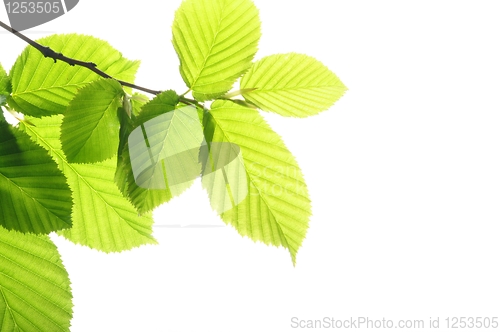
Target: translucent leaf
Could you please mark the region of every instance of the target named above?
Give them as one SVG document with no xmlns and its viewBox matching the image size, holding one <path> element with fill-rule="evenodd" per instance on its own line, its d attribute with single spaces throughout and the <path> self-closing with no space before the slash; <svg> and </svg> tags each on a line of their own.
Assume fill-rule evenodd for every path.
<svg viewBox="0 0 500 332">
<path fill-rule="evenodd" d="M 241 235 L 246 235 L 252 239 L 277 246 L 283 246 L 289 250 L 294 264 L 297 252 L 305 236 L 311 211 L 307 188 L 302 173 L 293 156 L 286 147 L 280 137 L 269 126 L 256 110 L 244 107 L 232 102 L 219 100 L 214 102 L 210 111 L 206 113 L 204 124 L 205 128 L 205 137 L 209 145 L 219 142 L 228 142 L 240 148 L 246 174 L 248 194 L 244 198 L 238 197 L 241 202 L 221 214 L 222 219 L 235 227 Z M 240 192 L 239 184 L 243 183 L 241 171 L 235 166 L 231 172 L 226 172 L 227 185 L 231 187 L 231 193 Z M 212 206 L 220 204 L 222 199 L 221 195 L 210 195 Z M 233 154 L 237 156 L 240 152 L 233 148 Z M 212 158 L 218 159 L 217 154 L 212 154 Z"/>
<path fill-rule="evenodd" d="M 246 100 L 256 105 L 263 110 L 277 113 L 285 116 L 306 117 L 328 109 L 344 94 L 346 88 L 336 75 L 320 62 L 314 58 L 303 54 L 290 53 L 268 56 L 253 64 L 250 70 L 242 77 L 240 85 L 243 91 L 243 95 Z"/>
<path fill-rule="evenodd" d="M 176 12 L 173 27 L 173 44 L 180 60 L 180 72 L 187 86 L 192 89 L 197 100 L 208 100 L 222 95 L 229 90 L 237 79 L 251 66 L 251 62 L 257 50 L 258 41 L 260 37 L 260 21 L 257 9 L 251 0 L 185 0 Z"/>
<path fill-rule="evenodd" d="M 25 331 L 69 331 L 70 323 L 72 316 L 72 297 L 69 278 L 56 247 L 46 235 L 23 234 L 13 231 L 8 231 L 0 227 L 0 332 Z"/>
<path fill-rule="evenodd" d="M 46 58 L 37 50 L 29 45 L 18 58 L 11 70 L 10 75 L 12 82 L 12 96 L 7 102 L 19 112 L 36 117 L 58 114 L 62 114 L 79 89 L 100 77 L 88 69 L 80 66 L 71 66 L 58 60 L 56 64 L 52 58 Z M 132 83 L 139 65 L 139 61 L 130 61 L 122 57 L 121 53 L 114 49 L 106 42 L 91 36 L 72 34 L 54 35 L 37 40 L 40 44 L 51 47 L 54 51 L 62 53 L 66 56 L 80 60 L 97 64 L 98 68 L 114 78 Z"/>
<path fill-rule="evenodd" d="M 74 164 L 68 163 L 61 149 L 60 136 L 60 128 L 62 120 L 62 115 L 39 119 L 33 118 L 28 119 L 36 126 L 22 125 L 23 129 L 38 143 L 47 149 L 56 160 L 66 176 L 73 193 L 74 204 L 72 217 L 73 225 L 71 229 L 58 232 L 73 242 L 106 252 L 115 252 L 130 249 L 145 244 L 157 243 L 152 236 L 152 219 L 150 215 L 139 216 L 132 205 L 120 192 L 114 182 L 114 176 L 116 165 L 116 158 L 107 160 L 103 162 L 94 164 Z"/>
<path fill-rule="evenodd" d="M 143 106 L 151 100 L 146 96 L 142 94 L 135 92 L 130 99 L 132 107 L 132 113 L 136 116 L 139 114 Z"/>
<path fill-rule="evenodd" d="M 124 153 L 126 160 L 131 160 L 125 164 L 132 169 L 127 172 L 128 188 L 128 195 L 132 202 L 141 213 L 149 211 L 186 190 L 200 174 L 201 166 L 199 159 L 200 147 L 203 141 L 203 133 L 196 108 L 190 106 L 174 109 L 179 99 L 173 91 L 168 91 L 163 93 L 144 106 L 136 121 L 138 125 L 129 135 L 127 148 Z"/>
<path fill-rule="evenodd" d="M 153 99 L 147 103 L 142 105 L 141 110 L 134 122 L 135 122 L 136 126 L 144 123 L 154 118 L 167 112 L 174 110 L 179 101 L 178 95 L 172 90 L 168 90 L 163 92 L 158 95 Z"/>
<path fill-rule="evenodd" d="M 61 129 L 61 140 L 63 150 L 69 162 L 76 163 L 90 163 L 99 162 L 113 157 L 117 152 L 119 140 L 119 128 L 120 126 L 117 111 L 121 104 L 121 99 L 124 94 L 121 86 L 117 81 L 110 79 L 103 79 L 92 82 L 77 92 L 75 97 L 70 103 L 67 109 L 64 113 L 64 117 Z"/>
<path fill-rule="evenodd" d="M 46 150 L 36 144 L 24 133 L 4 122 L 0 122 L 0 200 L 1 204 L 0 219 L 0 225 L 7 229 L 20 231 L 26 233 L 46 234 L 58 230 L 71 227 L 71 217 L 72 205 L 71 192 L 64 176 Z"/>
</svg>

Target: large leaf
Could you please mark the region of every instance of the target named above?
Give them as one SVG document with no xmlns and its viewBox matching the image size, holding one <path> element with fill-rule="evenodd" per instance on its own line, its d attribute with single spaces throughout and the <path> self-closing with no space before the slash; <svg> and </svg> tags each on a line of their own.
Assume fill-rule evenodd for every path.
<svg viewBox="0 0 500 332">
<path fill-rule="evenodd" d="M 46 58 L 37 50 L 29 45 L 18 58 L 11 70 L 10 75 L 12 82 L 12 96 L 9 100 L 9 104 L 19 112 L 36 117 L 63 113 L 68 105 L 75 95 L 78 89 L 101 77 L 88 69 L 80 66 L 71 66 L 60 61 L 56 63 L 50 58 Z M 72 34 L 54 35 L 37 40 L 40 44 L 51 47 L 55 51 L 72 58 L 97 64 L 98 68 L 116 79 L 133 82 L 139 65 L 139 61 L 130 61 L 122 57 L 121 53 L 113 48 L 106 42 L 91 36 Z"/>
<path fill-rule="evenodd" d="M 46 233 L 71 227 L 71 217 L 72 205 L 71 192 L 64 176 L 46 150 L 36 144 L 24 133 L 4 122 L 0 122 L 0 226 L 26 233 Z"/>
<path fill-rule="evenodd" d="M 248 189 L 248 195 L 237 205 L 221 214 L 223 220 L 230 223 L 242 234 L 265 243 L 288 248 L 294 264 L 297 252 L 305 236 L 311 211 L 307 188 L 303 178 L 302 173 L 293 156 L 286 147 L 279 135 L 274 132 L 256 110 L 244 107 L 229 101 L 215 101 L 210 111 L 206 113 L 204 124 L 206 141 L 210 144 L 227 142 L 240 149 L 246 173 Z M 243 176 L 236 168 L 225 175 L 229 178 L 227 184 L 233 187 L 232 192 L 241 192 L 238 184 L 245 183 L 238 179 L 233 178 Z M 220 195 L 212 195 L 211 200 L 216 199 L 212 206 L 220 204 L 221 200 Z M 233 155 L 238 155 L 239 151 L 235 148 Z M 217 159 L 217 155 L 213 154 L 213 158 Z"/>
<path fill-rule="evenodd" d="M 104 79 L 92 82 L 80 90 L 75 97 L 70 103 L 64 114 L 64 119 L 61 128 L 61 140 L 63 150 L 69 162 L 76 163 L 90 163 L 99 162 L 113 157 L 117 152 L 119 140 L 119 128 L 120 126 L 117 111 L 121 104 L 121 100 L 124 94 L 122 87 L 117 81 L 110 79 Z"/>
<path fill-rule="evenodd" d="M 0 332 L 25 331 L 69 331 L 70 323 L 72 316 L 72 297 L 69 278 L 56 247 L 46 235 L 23 234 L 13 231 L 8 231 L 0 227 Z"/>
<path fill-rule="evenodd" d="M 56 160 L 66 176 L 73 193 L 74 204 L 72 217 L 73 221 L 73 228 L 59 232 L 70 240 L 74 242 L 107 252 L 115 252 L 130 249 L 145 244 L 157 243 L 152 236 L 152 219 L 150 215 L 139 216 L 130 202 L 123 197 L 114 183 L 114 174 L 116 166 L 116 158 L 107 160 L 103 162 L 94 164 L 72 164 L 67 161 L 61 149 L 60 136 L 60 128 L 63 117 L 59 115 L 40 119 L 32 118 L 28 119 L 36 126 L 23 125 L 23 129 L 38 143 L 47 149 Z"/>
<path fill-rule="evenodd" d="M 194 93 L 198 100 L 205 100 L 214 98 L 221 95 L 230 90 L 235 81 L 251 66 L 251 62 L 257 50 L 258 41 L 260 37 L 260 22 L 257 9 L 251 0 L 185 0 L 176 12 L 173 27 L 173 44 L 180 60 L 180 72 L 186 84 Z"/>
<path fill-rule="evenodd" d="M 328 109 L 344 94 L 346 88 L 336 75 L 320 62 L 314 58 L 303 54 L 290 53 L 268 56 L 253 64 L 252 68 L 242 77 L 241 86 L 244 98 L 264 110 L 277 113 L 285 116 L 306 117 Z"/>
<path fill-rule="evenodd" d="M 127 173 L 128 195 L 132 202 L 141 213 L 151 210 L 175 196 L 179 195 L 191 185 L 196 177 L 200 175 L 201 167 L 199 160 L 199 154 L 203 139 L 203 132 L 196 107 L 188 106 L 175 109 L 178 99 L 177 95 L 172 91 L 168 91 L 161 94 L 144 106 L 137 119 L 137 126 L 128 137 L 128 143 L 124 153 L 126 164 L 130 169 Z"/>
<path fill-rule="evenodd" d="M 11 91 L 11 85 L 10 80 L 2 66 L 0 64 L 0 106 L 4 104 L 7 98 Z"/>
</svg>

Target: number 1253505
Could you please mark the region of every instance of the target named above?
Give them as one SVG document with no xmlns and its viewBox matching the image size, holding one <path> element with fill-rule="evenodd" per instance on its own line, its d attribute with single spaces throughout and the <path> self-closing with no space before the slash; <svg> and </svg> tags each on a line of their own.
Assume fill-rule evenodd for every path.
<svg viewBox="0 0 500 332">
<path fill-rule="evenodd" d="M 7 2 L 5 4 L 8 14 L 19 14 L 17 13 L 23 14 L 28 13 L 32 14 L 37 13 L 41 14 L 44 13 L 52 13 L 56 14 L 60 12 L 63 8 L 60 8 L 60 2 Z"/>
</svg>

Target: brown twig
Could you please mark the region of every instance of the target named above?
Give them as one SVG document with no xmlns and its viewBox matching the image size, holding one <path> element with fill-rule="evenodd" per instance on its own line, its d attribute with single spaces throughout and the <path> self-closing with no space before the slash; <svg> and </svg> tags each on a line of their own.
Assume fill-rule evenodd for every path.
<svg viewBox="0 0 500 332">
<path fill-rule="evenodd" d="M 97 68 L 97 64 L 90 62 L 86 62 L 64 56 L 62 53 L 58 53 L 53 50 L 49 47 L 43 46 L 22 34 L 16 30 L 0 21 L 0 26 L 18 37 L 26 42 L 30 45 L 35 48 L 42 53 L 44 57 L 48 57 L 52 58 L 56 63 L 58 59 L 59 60 L 65 62 L 72 66 L 76 66 L 75 65 L 87 68 L 100 76 L 104 78 L 114 78 Z M 152 94 L 157 95 L 163 91 L 149 89 L 126 82 L 117 80 L 122 86 L 126 86 L 131 88 Z M 192 101 L 186 98 L 186 101 Z"/>
</svg>

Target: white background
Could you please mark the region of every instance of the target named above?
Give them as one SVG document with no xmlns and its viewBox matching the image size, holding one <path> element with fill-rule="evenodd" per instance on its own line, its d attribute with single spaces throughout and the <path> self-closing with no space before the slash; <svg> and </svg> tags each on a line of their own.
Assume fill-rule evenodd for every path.
<svg viewBox="0 0 500 332">
<path fill-rule="evenodd" d="M 366 317 L 374 319 L 423 319 L 441 317 L 441 330 L 446 331 L 444 318 L 455 316 L 500 316 L 500 153 L 500 24 L 497 1 L 396 1 L 254 0 L 261 13 L 263 35 L 257 57 L 292 51 L 306 53 L 324 62 L 350 89 L 332 109 L 309 119 L 291 119 L 265 114 L 276 131 L 280 133 L 303 169 L 313 203 L 313 217 L 295 269 L 286 250 L 270 247 L 240 237 L 231 227 L 193 228 L 155 227 L 154 233 L 160 244 L 109 256 L 54 237 L 71 278 L 74 297 L 73 332 L 131 331 L 292 331 L 290 318 L 308 319 Z M 154 89 L 174 89 L 180 93 L 186 90 L 178 72 L 178 60 L 171 44 L 171 24 L 180 0 L 104 1 L 82 0 L 69 14 L 25 33 L 35 39 L 51 33 L 86 33 L 108 41 L 128 58 L 143 60 L 136 83 Z M 156 212 L 158 225 L 223 225 L 211 210 L 200 183 Z M 8 69 L 26 45 L 15 37 L 1 31 L 0 62 Z"/>
</svg>

